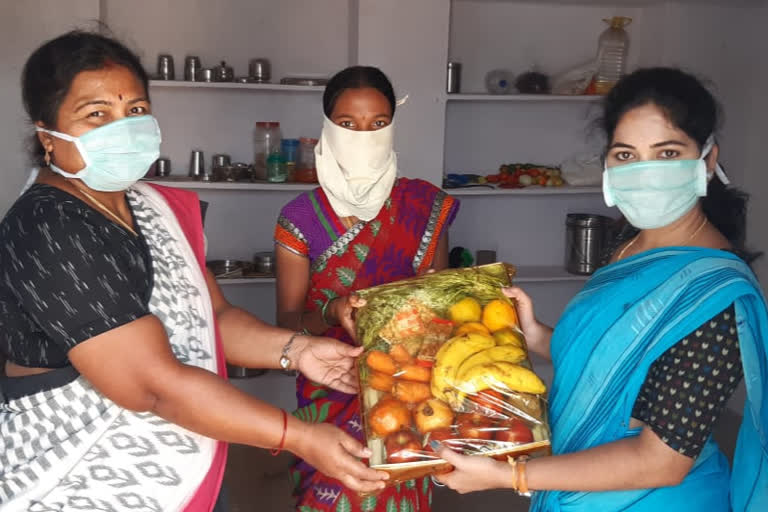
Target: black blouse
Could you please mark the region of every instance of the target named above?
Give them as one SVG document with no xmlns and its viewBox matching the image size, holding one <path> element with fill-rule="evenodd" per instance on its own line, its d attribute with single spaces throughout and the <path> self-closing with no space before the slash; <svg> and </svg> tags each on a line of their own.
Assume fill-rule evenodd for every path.
<svg viewBox="0 0 768 512">
<path fill-rule="evenodd" d="M 9 361 L 28 367 L 60 368 L 70 365 L 66 353 L 78 343 L 147 315 L 152 285 L 152 267 L 149 249 L 134 218 L 134 225 L 139 236 L 135 236 L 77 198 L 57 188 L 42 184 L 35 184 L 19 198 L 0 224 L 0 351 Z"/>
</svg>

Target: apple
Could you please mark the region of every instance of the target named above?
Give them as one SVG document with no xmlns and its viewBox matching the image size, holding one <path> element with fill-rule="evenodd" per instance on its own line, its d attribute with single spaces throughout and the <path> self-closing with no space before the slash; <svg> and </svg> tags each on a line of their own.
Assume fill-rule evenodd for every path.
<svg viewBox="0 0 768 512">
<path fill-rule="evenodd" d="M 385 441 L 385 447 L 387 454 L 387 461 L 390 463 L 398 463 L 411 462 L 423 458 L 419 452 L 422 450 L 421 441 L 415 433 L 409 430 L 402 430 L 389 435 Z"/>
<path fill-rule="evenodd" d="M 463 413 L 458 415 L 457 419 L 459 438 L 468 439 L 473 439 L 490 440 L 493 436 L 494 428 L 491 420 L 486 416 L 476 412 L 471 413 Z"/>
<path fill-rule="evenodd" d="M 508 420 L 502 421 L 497 424 L 494 439 L 501 442 L 520 444 L 530 443 L 534 440 L 532 431 L 525 423 L 523 420 L 517 418 L 513 418 Z"/>
</svg>

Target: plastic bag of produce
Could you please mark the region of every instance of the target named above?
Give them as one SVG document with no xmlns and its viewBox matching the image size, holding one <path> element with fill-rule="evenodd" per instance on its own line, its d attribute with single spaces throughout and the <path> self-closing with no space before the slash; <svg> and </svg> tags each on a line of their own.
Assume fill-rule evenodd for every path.
<svg viewBox="0 0 768 512">
<path fill-rule="evenodd" d="M 358 291 L 367 303 L 355 314 L 358 338 L 366 349 L 358 366 L 361 384 L 361 403 L 367 443 L 373 454 L 369 461 L 370 466 L 389 472 L 394 483 L 448 470 L 449 466 L 433 452 L 430 441 L 437 440 L 462 453 L 505 458 L 509 455 L 549 454 L 550 436 L 546 418 L 545 385 L 532 369 L 514 305 L 501 293 L 501 287 L 510 284 L 515 269 L 511 265 L 496 263 L 478 267 L 447 270 Z"/>
</svg>

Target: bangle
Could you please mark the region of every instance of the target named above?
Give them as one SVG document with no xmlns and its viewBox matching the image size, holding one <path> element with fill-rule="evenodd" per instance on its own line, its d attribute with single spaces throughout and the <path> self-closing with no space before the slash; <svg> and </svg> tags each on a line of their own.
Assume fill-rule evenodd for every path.
<svg viewBox="0 0 768 512">
<path fill-rule="evenodd" d="M 271 450 L 271 455 L 276 456 L 282 452 L 286 438 L 287 426 L 287 413 L 281 409 L 282 414 L 283 418 L 283 428 L 280 442 L 278 448 Z"/>
<path fill-rule="evenodd" d="M 529 496 L 530 495 L 528 487 L 527 476 L 526 471 L 527 461 L 527 457 L 520 460 L 519 467 L 517 477 L 517 490 L 518 494 L 525 496 Z"/>
<path fill-rule="evenodd" d="M 321 316 L 323 321 L 326 325 L 331 326 L 335 324 L 331 324 L 327 318 L 327 309 L 329 305 L 335 298 L 330 299 L 324 303 L 321 309 Z"/>
<path fill-rule="evenodd" d="M 517 465 L 517 461 L 511 456 L 507 456 L 507 463 L 511 466 L 512 470 L 512 476 L 511 480 L 512 484 L 512 489 L 516 491 L 518 490 L 518 480 Z"/>
</svg>

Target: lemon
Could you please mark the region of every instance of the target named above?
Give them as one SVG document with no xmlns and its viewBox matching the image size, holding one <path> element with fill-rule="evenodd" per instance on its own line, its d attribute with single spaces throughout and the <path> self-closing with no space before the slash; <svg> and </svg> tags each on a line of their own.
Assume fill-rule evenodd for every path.
<svg viewBox="0 0 768 512">
<path fill-rule="evenodd" d="M 508 327 L 518 327 L 518 322 L 517 313 L 513 306 L 508 302 L 500 299 L 495 299 L 488 303 L 482 311 L 482 322 L 492 333 Z"/>
<path fill-rule="evenodd" d="M 463 324 L 469 322 L 479 322 L 482 314 L 482 308 L 476 300 L 468 296 L 450 307 L 449 312 L 451 320 L 456 324 Z"/>
</svg>

